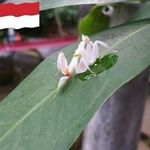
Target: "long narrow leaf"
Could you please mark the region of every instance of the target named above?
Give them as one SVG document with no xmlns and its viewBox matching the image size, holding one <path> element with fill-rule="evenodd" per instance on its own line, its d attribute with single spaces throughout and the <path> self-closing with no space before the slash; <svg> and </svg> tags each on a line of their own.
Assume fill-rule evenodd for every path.
<svg viewBox="0 0 150 150">
<path fill-rule="evenodd" d="M 96 4 L 103 5 L 112 3 L 123 2 L 132 2 L 136 0 L 42 0 L 41 3 L 41 10 L 43 10 L 53 8 L 66 6 L 73 5 L 89 4 Z"/>
<path fill-rule="evenodd" d="M 125 2 L 133 2 L 137 0 L 41 0 L 40 2 L 41 6 L 41 10 L 43 10 L 53 8 L 66 6 L 73 5 L 88 4 L 97 4 L 97 3 L 101 5 L 110 4 L 110 3 Z M 13 3 L 31 2 L 35 2 L 39 0 L 13 0 Z M 7 2 L 12 2 L 12 0 L 7 0 Z"/>
<path fill-rule="evenodd" d="M 150 21 L 144 21 L 121 27 L 115 28 L 97 35 L 92 39 L 99 39 L 104 41 L 110 45 L 111 49 L 118 51 L 119 60 L 113 67 L 91 79 L 86 81 L 82 81 L 77 78 L 73 79 L 71 83 L 60 93 L 56 96 L 55 91 L 59 77 L 56 67 L 56 62 L 57 56 L 56 54 L 50 57 L 37 67 L 30 76 L 26 78 L 5 100 L 0 103 L 0 150 L 68 150 L 79 134 L 81 132 L 100 105 L 102 105 L 109 96 L 120 87 L 150 65 L 150 52 L 149 48 L 150 34 Z M 70 59 L 75 49 L 76 49 L 77 45 L 73 45 L 63 50 Z"/>
<path fill-rule="evenodd" d="M 139 10 L 135 13 L 135 15 L 132 20 L 133 21 L 141 20 L 148 19 L 150 18 L 150 1 L 148 2 L 143 3 L 143 4 Z"/>
</svg>

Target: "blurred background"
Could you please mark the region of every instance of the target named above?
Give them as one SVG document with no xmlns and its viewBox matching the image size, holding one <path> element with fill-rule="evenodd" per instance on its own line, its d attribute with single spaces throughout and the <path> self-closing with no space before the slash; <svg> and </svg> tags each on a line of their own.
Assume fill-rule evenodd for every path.
<svg viewBox="0 0 150 150">
<path fill-rule="evenodd" d="M 47 57 L 53 53 L 77 41 L 80 35 L 83 34 L 91 35 L 104 30 L 124 23 L 130 20 L 134 16 L 136 12 L 142 5 L 135 3 L 133 4 L 119 4 L 116 6 L 98 6 L 92 5 L 72 6 L 42 11 L 40 15 L 40 27 L 31 29 L 24 28 L 19 30 L 9 29 L 0 30 L 0 100 L 3 100 L 23 79 L 42 61 Z M 145 113 L 142 126 L 141 133 L 141 138 L 139 142 L 138 150 L 150 150 L 150 98 L 148 98 L 145 109 Z M 72 150 L 80 150 L 82 141 L 82 134 L 81 136 L 71 149 Z M 97 16 L 93 15 L 95 11 L 98 11 Z"/>
</svg>

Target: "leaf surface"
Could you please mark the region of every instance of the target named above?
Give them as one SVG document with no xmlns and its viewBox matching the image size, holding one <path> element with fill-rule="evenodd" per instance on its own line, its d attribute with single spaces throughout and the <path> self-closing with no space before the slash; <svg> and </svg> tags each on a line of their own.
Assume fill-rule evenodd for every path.
<svg viewBox="0 0 150 150">
<path fill-rule="evenodd" d="M 143 3 L 143 4 L 140 8 L 135 14 L 135 15 L 132 20 L 133 21 L 137 21 L 141 20 L 148 19 L 150 18 L 150 1 L 148 2 Z"/>
<path fill-rule="evenodd" d="M 119 56 L 118 62 L 113 67 L 94 77 L 90 80 L 82 81 L 78 78 L 74 78 L 63 91 L 56 96 L 55 91 L 60 76 L 57 74 L 56 64 L 57 54 L 51 56 L 42 63 L 4 100 L 0 104 L 0 149 L 3 150 L 68 150 L 78 136 L 99 107 L 105 102 L 108 97 L 119 88 L 131 79 L 137 75 L 143 70 L 150 65 L 150 52 L 149 48 L 150 34 L 150 21 L 148 20 L 112 29 L 98 34 L 91 39 L 95 40 L 98 39 L 103 41 L 110 45 L 111 49 L 118 51 L 117 55 Z M 70 59 L 72 56 L 74 51 L 77 47 L 76 44 L 63 50 L 66 56 Z"/>
<path fill-rule="evenodd" d="M 43 10 L 53 8 L 66 6 L 73 5 L 89 4 L 95 4 L 104 5 L 113 3 L 124 2 L 133 2 L 136 0 L 42 0 L 41 3 L 41 10 Z"/>
</svg>

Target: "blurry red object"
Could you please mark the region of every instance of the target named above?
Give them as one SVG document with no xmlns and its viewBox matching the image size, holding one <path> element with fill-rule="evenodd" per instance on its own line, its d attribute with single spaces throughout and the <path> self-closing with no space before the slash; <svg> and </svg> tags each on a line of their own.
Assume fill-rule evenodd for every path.
<svg viewBox="0 0 150 150">
<path fill-rule="evenodd" d="M 4 43 L 6 44 L 0 44 L 0 53 L 5 52 L 20 51 L 26 50 L 29 49 L 42 49 L 53 48 L 57 47 L 66 46 L 75 42 L 78 39 L 75 37 L 71 37 L 71 38 L 55 39 L 36 39 L 28 41 L 16 42 L 12 44 Z"/>
</svg>

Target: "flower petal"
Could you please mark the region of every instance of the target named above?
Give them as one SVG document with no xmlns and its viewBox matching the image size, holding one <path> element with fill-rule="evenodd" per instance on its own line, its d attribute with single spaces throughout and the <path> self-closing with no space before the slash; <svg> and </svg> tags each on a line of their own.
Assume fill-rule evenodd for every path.
<svg viewBox="0 0 150 150">
<path fill-rule="evenodd" d="M 69 65 L 69 67 L 74 68 L 77 66 L 81 56 L 80 52 L 76 50 Z"/>
<path fill-rule="evenodd" d="M 77 74 L 82 73 L 86 71 L 88 70 L 86 69 L 89 69 L 88 63 L 84 60 L 86 59 L 81 58 L 77 67 L 76 68 L 76 72 Z"/>
<path fill-rule="evenodd" d="M 92 51 L 90 59 L 90 64 L 93 64 L 99 56 L 100 54 L 100 46 L 101 46 L 107 49 L 110 47 L 105 43 L 101 41 L 98 41 L 98 40 L 94 42 Z"/>
<path fill-rule="evenodd" d="M 66 84 L 69 80 L 69 77 L 68 76 L 65 76 L 61 77 L 58 83 L 58 89 L 59 89 L 66 85 Z"/>
<path fill-rule="evenodd" d="M 99 48 L 96 42 L 95 44 L 94 42 L 93 47 L 90 57 L 90 61 L 89 59 L 90 64 L 93 64 L 99 56 L 100 55 L 99 52 Z"/>
<path fill-rule="evenodd" d="M 85 52 L 86 44 L 83 40 L 82 42 L 80 42 L 78 47 L 77 50 L 76 50 L 74 55 L 80 55 L 80 57 L 86 58 L 86 52 L 85 54 L 86 50 Z"/>
<path fill-rule="evenodd" d="M 82 35 L 82 41 L 86 43 L 87 45 L 90 41 L 90 38 L 88 36 L 84 35 Z"/>
<path fill-rule="evenodd" d="M 86 43 L 82 41 L 81 41 L 78 46 L 77 50 L 75 50 L 79 52 L 85 50 Z"/>
<path fill-rule="evenodd" d="M 63 52 L 60 52 L 58 56 L 57 63 L 57 67 L 60 72 L 65 75 L 67 70 L 68 66 L 67 60 Z"/>
<path fill-rule="evenodd" d="M 87 44 L 86 47 L 85 51 L 86 57 L 87 58 L 83 58 L 88 62 L 90 61 L 90 60 L 92 52 L 93 47 L 93 43 L 91 42 Z M 89 64 L 91 63 L 88 63 L 88 65 Z"/>
</svg>

